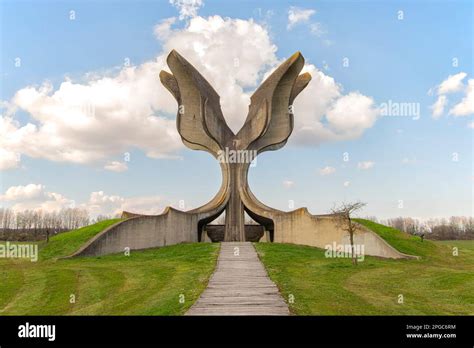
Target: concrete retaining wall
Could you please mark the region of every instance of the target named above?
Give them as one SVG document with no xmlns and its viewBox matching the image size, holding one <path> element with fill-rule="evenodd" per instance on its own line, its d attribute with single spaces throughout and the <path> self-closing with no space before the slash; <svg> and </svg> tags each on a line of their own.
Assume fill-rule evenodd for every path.
<svg viewBox="0 0 474 348">
<path fill-rule="evenodd" d="M 71 256 L 95 256 L 123 252 L 127 247 L 131 250 L 137 250 L 176 244 L 186 242 L 198 242 L 197 231 L 198 227 L 197 214 L 191 214 L 183 212 L 170 208 L 165 211 L 162 215 L 154 216 L 145 216 L 133 217 L 113 225 L 103 231 L 90 240 L 79 250 Z"/>
<path fill-rule="evenodd" d="M 274 242 L 297 244 L 312 246 L 323 248 L 334 243 L 338 245 L 342 244 L 346 245 L 351 243 L 349 234 L 338 226 L 336 218 L 332 216 L 322 216 L 312 215 L 304 208 L 291 212 L 279 214 L 274 218 Z M 374 232 L 359 224 L 360 229 L 354 234 L 354 244 L 364 245 L 364 254 L 366 255 L 397 259 L 404 258 L 417 258 L 416 256 L 408 255 L 400 252 L 394 248 Z"/>
<path fill-rule="evenodd" d="M 177 244 L 185 242 L 198 242 L 198 226 L 200 215 L 195 213 L 184 212 L 168 207 L 163 214 L 155 216 L 135 216 L 119 222 L 109 227 L 90 240 L 79 250 L 70 256 L 96 256 L 124 252 L 125 248 L 132 250 L 137 250 Z M 335 217 L 330 215 L 322 216 L 312 215 L 304 208 L 289 212 L 282 212 L 273 216 L 274 229 L 273 234 L 273 241 L 277 243 L 286 243 L 312 246 L 324 249 L 328 245 L 350 245 L 349 234 L 340 228 Z M 416 258 L 418 257 L 399 252 L 375 233 L 361 225 L 359 230 L 354 234 L 354 244 L 364 245 L 364 254 L 374 256 L 397 259 L 404 258 Z M 207 226 L 211 235 L 216 234 L 223 234 L 223 226 L 214 226 Z M 263 231 L 263 226 L 251 226 L 257 233 L 259 238 Z M 211 241 L 204 231 L 206 237 L 204 241 Z M 265 241 L 270 241 L 268 235 Z"/>
</svg>

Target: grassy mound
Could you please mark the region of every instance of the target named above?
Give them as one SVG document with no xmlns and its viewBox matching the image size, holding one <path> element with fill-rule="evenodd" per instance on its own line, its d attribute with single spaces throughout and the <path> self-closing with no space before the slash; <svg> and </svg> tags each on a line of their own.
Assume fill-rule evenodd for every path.
<svg viewBox="0 0 474 348">
<path fill-rule="evenodd" d="M 97 257 L 87 257 L 58 260 L 50 258 L 70 254 L 83 241 L 88 239 L 98 227 L 66 233 L 43 250 L 45 258 L 37 262 L 26 260 L 0 259 L 0 315 L 179 315 L 184 313 L 197 299 L 206 286 L 215 266 L 219 248 L 219 244 L 202 243 L 182 244 L 143 251 L 132 251 L 130 257 L 120 254 Z M 78 236 L 77 240 L 71 236 Z"/>
<path fill-rule="evenodd" d="M 270 276 L 280 289 L 285 299 L 295 299 L 288 302 L 292 312 L 299 315 L 474 315 L 474 276 L 472 269 L 474 262 L 474 241 L 437 242 L 417 240 L 401 232 L 385 226 L 363 221 L 370 228 L 380 235 L 397 249 L 405 253 L 423 256 L 421 260 L 392 260 L 366 256 L 358 266 L 353 266 L 350 259 L 342 258 L 326 258 L 322 249 L 311 247 L 286 244 L 256 243 L 256 249 Z M 453 247 L 457 247 L 458 257 L 453 254 Z"/>
<path fill-rule="evenodd" d="M 421 241 L 420 237 L 411 235 L 407 233 L 398 230 L 394 228 L 370 221 L 371 220 L 359 219 L 354 219 L 359 223 L 366 227 L 377 234 L 392 246 L 399 251 L 406 254 L 427 257 L 432 256 L 436 249 L 436 245 L 432 242 L 427 240 Z"/>
<path fill-rule="evenodd" d="M 80 248 L 83 244 L 108 227 L 121 220 L 119 219 L 111 219 L 102 221 L 101 221 L 92 225 L 86 226 L 79 229 L 67 232 L 61 233 L 50 238 L 49 243 L 40 245 L 42 246 L 40 252 L 40 258 L 44 260 L 54 258 L 68 256 Z"/>
</svg>

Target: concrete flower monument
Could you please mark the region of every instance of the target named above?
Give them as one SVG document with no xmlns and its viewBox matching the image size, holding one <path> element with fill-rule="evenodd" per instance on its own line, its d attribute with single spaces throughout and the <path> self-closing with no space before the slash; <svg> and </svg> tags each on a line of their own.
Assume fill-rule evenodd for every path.
<svg viewBox="0 0 474 348">
<path fill-rule="evenodd" d="M 251 162 L 261 152 L 278 150 L 285 145 L 292 132 L 294 124 L 293 102 L 312 79 L 309 73 L 300 74 L 304 64 L 304 59 L 300 52 L 295 53 L 277 68 L 258 88 L 252 95 L 246 122 L 235 135 L 228 126 L 221 109 L 219 95 L 204 77 L 179 53 L 173 50 L 166 60 L 172 74 L 161 70 L 160 77 L 161 82 L 178 102 L 177 128 L 184 144 L 191 149 L 206 151 L 218 160 L 222 171 L 222 184 L 214 198 L 206 205 L 184 212 L 168 206 L 161 215 L 142 215 L 124 211 L 122 220 L 97 235 L 73 255 L 99 255 L 121 252 L 125 249 L 143 249 L 186 242 L 225 241 L 260 241 L 309 245 L 323 248 L 327 245 L 348 243 L 350 237 L 338 226 L 335 215 L 311 215 L 305 207 L 287 212 L 268 207 L 257 199 L 250 189 L 248 183 L 248 174 Z M 362 228 L 355 237 L 355 243 L 364 244 L 366 255 L 395 258 L 409 257 L 396 250 L 370 230 Z M 225 212 L 225 225 L 220 227 L 208 224 Z M 245 212 L 260 225 L 245 225 Z"/>
</svg>

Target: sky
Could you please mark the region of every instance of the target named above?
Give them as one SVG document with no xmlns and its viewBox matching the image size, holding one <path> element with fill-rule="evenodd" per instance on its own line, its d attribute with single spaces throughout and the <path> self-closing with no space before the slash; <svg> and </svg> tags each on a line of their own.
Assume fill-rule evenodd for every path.
<svg viewBox="0 0 474 348">
<path fill-rule="evenodd" d="M 409 216 L 422 219 L 473 215 L 473 134 L 474 128 L 473 1 L 253 1 L 208 1 L 204 0 L 138 1 L 22 1 L 1 0 L 0 5 L 0 207 L 53 211 L 70 207 L 86 208 L 92 216 L 115 214 L 125 210 L 141 213 L 160 213 L 167 204 L 181 209 L 192 209 L 210 201 L 222 184 L 218 162 L 206 152 L 189 150 L 182 143 L 176 129 L 177 103 L 159 81 L 158 73 L 166 67 L 166 56 L 174 48 L 193 64 L 218 92 L 226 121 L 236 133 L 246 118 L 250 96 L 272 70 L 297 50 L 305 57 L 304 72 L 310 72 L 313 80 L 294 102 L 295 128 L 286 147 L 259 155 L 249 174 L 249 184 L 256 197 L 269 206 L 288 211 L 305 205 L 313 214 L 327 214 L 334 205 L 359 200 L 368 203 L 361 215 L 382 218 Z"/>
</svg>

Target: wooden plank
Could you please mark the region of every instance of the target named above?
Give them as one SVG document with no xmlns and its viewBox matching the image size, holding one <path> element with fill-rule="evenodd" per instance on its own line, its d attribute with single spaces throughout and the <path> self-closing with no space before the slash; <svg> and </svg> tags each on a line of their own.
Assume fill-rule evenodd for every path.
<svg viewBox="0 0 474 348">
<path fill-rule="evenodd" d="M 288 307 L 279 292 L 275 284 L 271 281 L 252 244 L 248 242 L 229 242 L 222 243 L 216 269 L 210 280 L 208 286 L 186 315 L 289 315 Z"/>
</svg>

